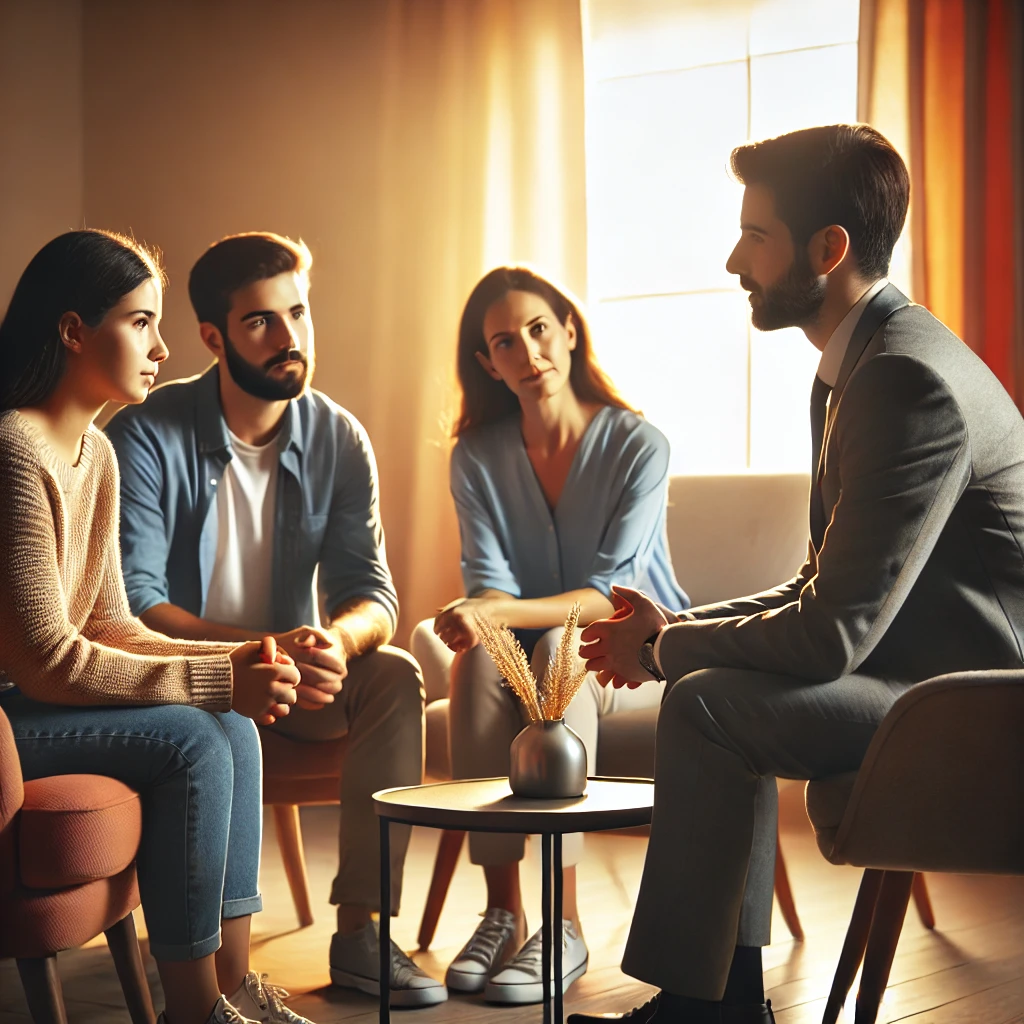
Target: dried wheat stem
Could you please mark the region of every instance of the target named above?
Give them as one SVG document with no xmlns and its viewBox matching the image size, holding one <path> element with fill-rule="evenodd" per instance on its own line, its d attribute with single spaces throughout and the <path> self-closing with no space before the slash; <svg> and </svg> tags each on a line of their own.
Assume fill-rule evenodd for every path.
<svg viewBox="0 0 1024 1024">
<path fill-rule="evenodd" d="M 485 616 L 476 615 L 475 620 L 480 641 L 509 686 L 524 705 L 531 720 L 536 721 L 544 718 L 538 698 L 538 687 L 526 654 L 515 635 L 508 628 L 497 626 Z"/>
</svg>

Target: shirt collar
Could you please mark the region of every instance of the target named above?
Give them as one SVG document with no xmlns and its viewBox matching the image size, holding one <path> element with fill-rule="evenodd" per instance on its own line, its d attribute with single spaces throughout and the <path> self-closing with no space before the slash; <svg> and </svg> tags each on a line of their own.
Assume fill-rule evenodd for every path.
<svg viewBox="0 0 1024 1024">
<path fill-rule="evenodd" d="M 848 346 L 858 323 L 867 305 L 888 283 L 887 278 L 881 278 L 873 284 L 850 310 L 833 332 L 822 352 L 816 375 L 826 384 L 831 387 L 835 386 Z"/>
<path fill-rule="evenodd" d="M 197 414 L 197 433 L 200 450 L 207 452 L 230 451 L 231 443 L 229 432 L 221 409 L 219 393 L 219 365 L 215 362 L 199 379 L 199 400 Z M 301 453 L 304 447 L 301 418 L 296 412 L 296 403 L 303 399 L 296 399 L 288 403 L 277 437 L 278 450 L 282 453 L 292 448 Z"/>
</svg>

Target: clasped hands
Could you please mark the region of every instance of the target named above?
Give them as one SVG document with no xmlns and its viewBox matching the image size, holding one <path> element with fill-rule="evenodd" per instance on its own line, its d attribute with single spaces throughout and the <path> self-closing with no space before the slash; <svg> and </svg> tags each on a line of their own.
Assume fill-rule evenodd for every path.
<svg viewBox="0 0 1024 1024">
<path fill-rule="evenodd" d="M 677 617 L 639 591 L 627 587 L 613 586 L 611 598 L 614 610 L 612 616 L 592 622 L 582 630 L 579 653 L 589 671 L 595 672 L 598 683 L 619 688 L 625 686 L 632 689 L 655 678 L 642 667 L 637 658 L 638 651 L 650 636 L 672 621 L 678 621 Z"/>
<path fill-rule="evenodd" d="M 347 657 L 343 646 L 331 632 L 304 626 L 275 637 L 270 636 L 240 645 L 231 655 L 233 667 L 233 709 L 262 725 L 271 725 L 279 718 L 287 715 L 292 704 L 310 710 L 318 710 L 333 701 L 347 672 Z"/>
</svg>

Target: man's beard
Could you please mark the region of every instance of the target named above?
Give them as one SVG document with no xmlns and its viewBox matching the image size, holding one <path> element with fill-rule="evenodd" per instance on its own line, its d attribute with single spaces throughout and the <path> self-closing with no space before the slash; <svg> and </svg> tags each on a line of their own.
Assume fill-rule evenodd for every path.
<svg viewBox="0 0 1024 1024">
<path fill-rule="evenodd" d="M 751 303 L 751 317 L 754 327 L 761 331 L 772 331 L 788 327 L 803 327 L 815 321 L 824 301 L 826 289 L 826 277 L 813 275 L 806 254 L 798 250 L 792 265 L 783 278 L 773 286 L 763 289 L 756 286 L 749 290 L 759 295 L 761 301 L 757 304 Z"/>
<path fill-rule="evenodd" d="M 251 396 L 267 401 L 277 401 L 290 400 L 302 394 L 310 376 L 309 361 L 305 354 L 294 348 L 280 352 L 259 367 L 254 366 L 242 357 L 225 331 L 222 335 L 227 366 L 232 379 L 239 388 Z M 302 364 L 302 373 L 296 376 L 288 376 L 278 379 L 271 377 L 270 372 L 275 365 L 295 360 Z"/>
</svg>

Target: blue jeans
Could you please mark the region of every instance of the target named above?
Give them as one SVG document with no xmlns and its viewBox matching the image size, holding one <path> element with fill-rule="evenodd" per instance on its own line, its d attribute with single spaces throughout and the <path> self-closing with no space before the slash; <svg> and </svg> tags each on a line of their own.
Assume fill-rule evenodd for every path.
<svg viewBox="0 0 1024 1024">
<path fill-rule="evenodd" d="M 94 774 L 116 778 L 140 793 L 143 819 L 142 836 L 136 862 L 140 892 L 153 956 L 160 961 L 186 961 L 206 956 L 220 948 L 220 919 L 246 916 L 263 909 L 258 880 L 262 818 L 262 757 L 255 723 L 233 712 L 213 713 L 183 704 L 146 707 L 76 707 L 34 702 L 15 689 L 0 694 L 0 707 L 10 719 L 25 780 L 62 774 Z"/>
</svg>

